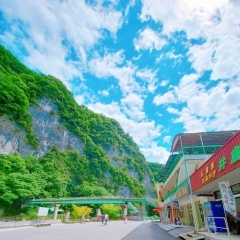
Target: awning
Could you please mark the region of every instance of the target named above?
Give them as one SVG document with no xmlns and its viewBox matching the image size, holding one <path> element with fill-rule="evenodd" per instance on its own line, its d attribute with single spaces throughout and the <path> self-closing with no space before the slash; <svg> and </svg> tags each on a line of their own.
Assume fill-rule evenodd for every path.
<svg viewBox="0 0 240 240">
<path fill-rule="evenodd" d="M 161 208 L 155 208 L 151 210 L 155 212 L 160 212 L 161 210 Z"/>
<path fill-rule="evenodd" d="M 63 213 L 64 211 L 65 210 L 59 209 L 58 208 L 58 213 Z M 50 208 L 49 209 L 50 212 L 54 212 L 54 207 Z"/>
</svg>

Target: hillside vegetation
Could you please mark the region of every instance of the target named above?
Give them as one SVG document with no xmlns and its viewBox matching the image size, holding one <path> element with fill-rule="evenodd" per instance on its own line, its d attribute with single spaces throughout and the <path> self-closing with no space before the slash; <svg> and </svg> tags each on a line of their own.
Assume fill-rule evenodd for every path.
<svg viewBox="0 0 240 240">
<path fill-rule="evenodd" d="M 26 142 L 37 150 L 39 145 L 38 138 L 33 128 L 33 120 L 29 110 L 30 106 L 39 106 L 39 99 L 48 99 L 58 106 L 58 111 L 50 113 L 59 115 L 64 126 L 71 132 L 80 138 L 84 146 L 83 155 L 74 149 L 67 149 L 61 152 L 54 144 L 51 150 L 42 157 L 38 158 L 35 156 L 21 156 L 16 154 L 6 155 L 0 155 L 0 206 L 10 206 L 18 201 L 32 196 L 37 197 L 89 196 L 110 195 L 116 195 L 121 187 L 127 186 L 134 196 L 147 196 L 147 190 L 143 180 L 148 176 L 152 184 L 150 191 L 154 192 L 154 177 L 144 157 L 130 135 L 126 134 L 118 122 L 113 119 L 95 113 L 83 106 L 78 105 L 71 94 L 61 81 L 52 76 L 37 73 L 29 69 L 19 61 L 8 51 L 0 45 L 0 116 L 7 115 L 10 120 L 20 126 L 26 133 Z M 112 157 L 107 153 L 112 150 L 116 150 L 118 154 Z M 137 173 L 137 178 L 132 177 L 128 171 L 133 171 Z M 111 161 L 119 162 L 119 166 L 112 165 Z"/>
</svg>

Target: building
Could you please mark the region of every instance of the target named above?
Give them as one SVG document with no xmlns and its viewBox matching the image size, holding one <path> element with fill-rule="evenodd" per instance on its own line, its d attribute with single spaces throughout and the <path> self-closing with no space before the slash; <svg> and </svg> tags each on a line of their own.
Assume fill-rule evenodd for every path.
<svg viewBox="0 0 240 240">
<path fill-rule="evenodd" d="M 236 204 L 236 210 L 238 215 L 240 215 L 240 132 L 238 132 L 220 149 L 213 155 L 201 166 L 190 176 L 190 180 L 191 184 L 192 194 L 196 196 L 210 196 L 216 201 L 222 201 L 228 202 L 228 197 L 227 194 L 223 200 L 220 193 L 219 182 L 228 182 L 230 186 L 234 196 Z M 240 235 L 240 221 L 235 221 L 229 213 L 227 213 L 228 224 L 230 231 L 236 234 Z"/>
<path fill-rule="evenodd" d="M 176 217 L 180 217 L 182 224 L 195 226 L 197 229 L 203 227 L 204 221 L 202 211 L 202 203 L 211 199 L 212 195 L 205 194 L 204 196 L 192 195 L 192 192 L 190 182 L 190 176 L 208 159 L 236 134 L 237 131 L 222 131 L 220 132 L 187 133 L 177 135 L 173 140 L 171 148 L 171 154 L 169 157 L 162 174 L 164 178 L 163 182 L 163 186 L 158 195 L 159 197 L 159 201 L 164 200 L 164 206 L 163 210 L 167 222 L 174 223 Z M 163 200 L 161 197 L 163 194 Z"/>
</svg>

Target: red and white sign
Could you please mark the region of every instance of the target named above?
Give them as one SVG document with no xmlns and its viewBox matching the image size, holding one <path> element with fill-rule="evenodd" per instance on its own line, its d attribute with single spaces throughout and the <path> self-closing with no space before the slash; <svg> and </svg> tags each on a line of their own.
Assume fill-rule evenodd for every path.
<svg viewBox="0 0 240 240">
<path fill-rule="evenodd" d="M 211 182 L 232 171 L 235 169 L 240 167 L 240 132 L 238 132 L 221 148 L 208 159 L 199 169 L 190 176 L 190 179 L 192 191 L 195 191 L 205 185 L 206 185 Z"/>
</svg>

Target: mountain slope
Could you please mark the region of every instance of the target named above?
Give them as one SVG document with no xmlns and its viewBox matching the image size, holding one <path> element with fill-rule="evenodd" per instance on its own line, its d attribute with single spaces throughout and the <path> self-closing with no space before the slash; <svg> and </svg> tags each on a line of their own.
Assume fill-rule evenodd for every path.
<svg viewBox="0 0 240 240">
<path fill-rule="evenodd" d="M 145 196 L 155 197 L 153 176 L 144 157 L 130 135 L 126 134 L 117 121 L 91 111 L 84 106 L 79 106 L 75 101 L 72 95 L 60 81 L 52 76 L 48 76 L 29 70 L 10 53 L 4 47 L 0 46 L 0 150 L 0 154 L 10 154 L 6 156 L 0 155 L 0 161 L 7 161 L 9 165 L 16 153 L 20 155 L 16 158 L 29 163 L 29 158 L 32 163 L 24 167 L 24 172 L 35 175 L 42 180 L 42 184 L 39 188 L 39 193 L 35 196 L 64 196 L 87 195 L 87 191 L 83 193 L 81 186 L 93 190 L 88 194 L 97 195 L 97 189 L 101 186 L 106 190 L 105 194 Z M 1 174 L 6 174 L 4 168 Z M 56 180 L 59 184 L 58 188 Z"/>
</svg>

